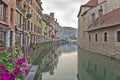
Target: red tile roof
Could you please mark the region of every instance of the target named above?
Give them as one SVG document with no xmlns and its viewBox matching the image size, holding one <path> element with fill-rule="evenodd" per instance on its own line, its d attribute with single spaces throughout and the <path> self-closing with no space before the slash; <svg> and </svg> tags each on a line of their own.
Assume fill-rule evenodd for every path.
<svg viewBox="0 0 120 80">
<path fill-rule="evenodd" d="M 90 31 L 103 28 L 109 27 L 117 25 L 120 25 L 120 8 L 119 8 L 117 9 L 116 9 L 106 14 L 101 17 L 101 20 L 98 19 L 100 18 L 97 18 L 94 25 L 89 26 L 87 31 Z"/>
<path fill-rule="evenodd" d="M 88 7 L 93 7 L 98 5 L 98 0 L 89 0 L 88 3 L 87 3 L 81 6 Z"/>
</svg>

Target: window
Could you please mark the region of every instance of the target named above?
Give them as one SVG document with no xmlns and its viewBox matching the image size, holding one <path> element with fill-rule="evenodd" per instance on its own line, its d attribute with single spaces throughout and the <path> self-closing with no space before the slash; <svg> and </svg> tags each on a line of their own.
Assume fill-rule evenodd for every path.
<svg viewBox="0 0 120 80">
<path fill-rule="evenodd" d="M 98 36 L 99 35 L 95 34 L 95 41 L 98 41 Z"/>
<path fill-rule="evenodd" d="M 33 31 L 33 24 L 31 22 L 31 31 Z"/>
<path fill-rule="evenodd" d="M 28 21 L 28 30 L 30 30 L 30 21 Z"/>
<path fill-rule="evenodd" d="M 93 25 L 95 22 L 95 14 L 94 12 L 91 16 L 91 19 Z"/>
<path fill-rule="evenodd" d="M 104 33 L 104 41 L 107 42 L 107 33 Z"/>
<path fill-rule="evenodd" d="M 5 32 L 1 32 L 0 30 L 0 41 L 3 41 L 5 44 Z M 2 46 L 1 43 L 0 46 Z"/>
<path fill-rule="evenodd" d="M 6 10 L 7 6 L 1 1 L 0 2 L 0 20 L 5 21 L 6 21 Z"/>
<path fill-rule="evenodd" d="M 117 31 L 117 42 L 120 42 L 120 31 Z"/>
<path fill-rule="evenodd" d="M 20 29 L 21 25 L 21 17 L 20 13 L 16 11 L 16 23 L 17 27 L 19 27 Z"/>
<path fill-rule="evenodd" d="M 11 9 L 11 11 L 10 18 L 12 24 L 13 22 L 13 9 Z"/>
<path fill-rule="evenodd" d="M 91 41 L 91 35 L 89 35 L 89 41 Z"/>
</svg>

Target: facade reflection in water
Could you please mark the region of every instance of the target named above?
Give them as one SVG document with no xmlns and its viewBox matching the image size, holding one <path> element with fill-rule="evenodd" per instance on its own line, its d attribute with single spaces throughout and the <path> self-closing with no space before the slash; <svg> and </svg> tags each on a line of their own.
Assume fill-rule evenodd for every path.
<svg viewBox="0 0 120 80">
<path fill-rule="evenodd" d="M 77 45 L 70 44 L 72 45 L 59 45 L 51 47 L 48 48 L 41 53 L 36 60 L 35 59 L 34 65 L 39 65 L 39 68 L 36 75 L 34 80 L 77 80 L 76 74 L 77 72 Z"/>
<path fill-rule="evenodd" d="M 35 61 L 33 64 L 38 65 L 39 63 L 39 68 L 37 72 L 34 80 L 42 80 L 42 74 L 44 73 L 48 73 L 48 71 L 50 75 L 54 75 L 54 69 L 57 68 L 58 58 L 61 54 L 60 49 L 59 51 L 59 46 L 54 46 L 49 48 L 48 48 L 41 53 L 41 55 L 39 55 L 39 56 Z"/>
<path fill-rule="evenodd" d="M 120 61 L 118 60 L 112 59 L 108 57 L 104 56 L 98 54 L 83 50 L 79 48 L 78 51 L 78 77 L 79 75 L 78 80 L 120 80 Z"/>
</svg>

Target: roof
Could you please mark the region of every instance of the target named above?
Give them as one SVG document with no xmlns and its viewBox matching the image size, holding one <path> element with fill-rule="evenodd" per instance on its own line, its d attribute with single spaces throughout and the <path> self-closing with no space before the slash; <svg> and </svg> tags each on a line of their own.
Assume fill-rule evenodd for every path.
<svg viewBox="0 0 120 80">
<path fill-rule="evenodd" d="M 101 17 L 101 20 L 98 19 L 100 18 L 97 18 L 94 25 L 93 24 L 90 26 L 89 26 L 87 31 L 90 31 L 98 29 L 105 28 L 117 25 L 120 25 L 120 8 L 116 9 L 115 9 L 108 13 L 107 13 Z"/>
<path fill-rule="evenodd" d="M 85 4 L 81 6 L 85 7 L 93 7 L 98 5 L 98 0 L 90 0 Z"/>
<path fill-rule="evenodd" d="M 47 14 L 42 14 L 42 19 L 48 24 L 46 25 L 50 25 L 50 23 L 52 20 L 52 18 Z"/>
<path fill-rule="evenodd" d="M 43 10 L 42 5 L 41 7 L 42 4 L 43 3 L 38 0 L 36 0 L 40 8 Z"/>
<path fill-rule="evenodd" d="M 78 17 L 80 14 L 83 6 L 84 7 L 94 7 L 98 5 L 98 0 L 90 0 L 85 4 L 80 6 L 80 11 L 79 9 Z"/>
</svg>

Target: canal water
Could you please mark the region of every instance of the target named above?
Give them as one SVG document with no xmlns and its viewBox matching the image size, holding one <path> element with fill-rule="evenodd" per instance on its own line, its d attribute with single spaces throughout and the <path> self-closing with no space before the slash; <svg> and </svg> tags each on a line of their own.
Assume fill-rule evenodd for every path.
<svg viewBox="0 0 120 80">
<path fill-rule="evenodd" d="M 77 80 L 120 80 L 120 60 L 117 60 L 112 58 L 112 60 L 110 57 L 102 56 L 104 55 L 99 55 L 99 54 L 88 51 L 83 50 L 79 48 L 78 49 L 78 73 L 79 79 Z"/>
<path fill-rule="evenodd" d="M 72 44 L 70 45 L 62 45 L 52 46 L 48 48 L 47 48 L 43 51 L 42 52 L 34 62 L 33 64 L 35 65 L 39 65 L 39 68 L 37 72 L 34 80 L 77 80 L 77 75 L 76 77 L 77 71 L 77 45 Z"/>
<path fill-rule="evenodd" d="M 106 56 L 100 55 L 99 54 L 88 51 L 78 48 L 77 49 L 77 45 L 59 45 L 55 46 L 52 46 L 48 48 L 45 49 L 38 57 L 33 64 L 38 65 L 39 65 L 39 67 L 34 80 L 120 80 L 120 60 L 117 60 Z"/>
</svg>

